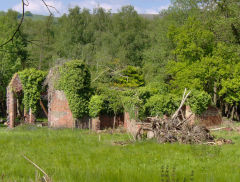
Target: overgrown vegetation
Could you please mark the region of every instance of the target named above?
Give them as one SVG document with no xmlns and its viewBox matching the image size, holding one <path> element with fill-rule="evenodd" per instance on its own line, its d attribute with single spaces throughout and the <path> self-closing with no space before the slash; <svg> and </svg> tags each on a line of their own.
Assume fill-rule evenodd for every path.
<svg viewBox="0 0 240 182">
<path fill-rule="evenodd" d="M 18 72 L 23 88 L 24 96 L 23 100 L 23 104 L 25 108 L 28 112 L 29 109 L 31 109 L 32 113 L 36 113 L 37 109 L 37 105 L 41 97 L 41 94 L 43 90 L 43 81 L 44 81 L 46 77 L 46 73 L 45 71 L 37 70 L 33 68 L 29 69 L 26 69 L 20 72 Z"/>
<path fill-rule="evenodd" d="M 199 115 L 203 113 L 208 107 L 211 103 L 211 96 L 205 92 L 203 90 L 202 92 L 198 91 L 193 91 L 193 93 L 192 93 L 190 98 L 188 99 L 188 103 L 190 106 L 192 111 L 197 114 Z"/>
<path fill-rule="evenodd" d="M 104 100 L 103 96 L 99 95 L 95 95 L 91 97 L 89 104 L 89 116 L 94 117 L 92 118 L 98 117 L 100 113 L 103 109 L 103 106 Z"/>
<path fill-rule="evenodd" d="M 202 91 L 211 96 L 211 104 L 216 105 L 221 111 L 223 116 L 238 120 L 240 111 L 239 107 L 240 95 L 239 75 L 240 49 L 240 21 L 239 17 L 240 9 L 238 0 L 209 0 L 205 1 L 191 0 L 173 0 L 167 10 L 163 10 L 153 19 L 147 19 L 137 13 L 133 6 L 124 6 L 116 14 L 99 7 L 92 11 L 78 7 L 70 8 L 68 13 L 58 18 L 51 17 L 46 19 L 38 20 L 26 18 L 20 30 L 11 44 L 3 46 L 0 51 L 0 99 L 0 115 L 5 115 L 6 87 L 14 73 L 24 69 L 33 67 L 40 70 L 47 70 L 59 63 L 61 59 L 70 60 L 76 59 L 81 60 L 88 66 L 91 73 L 92 86 L 98 90 L 100 85 L 113 90 L 118 90 L 122 91 L 131 90 L 135 93 L 129 95 L 128 99 L 115 98 L 115 101 L 136 102 L 134 106 L 126 106 L 133 117 L 137 111 L 139 117 L 144 116 L 144 106 L 150 97 L 157 98 L 155 95 L 171 95 L 175 98 L 182 94 L 184 89 Z M 0 43 L 9 38 L 17 27 L 19 14 L 10 10 L 0 17 Z M 87 103 L 91 97 L 81 96 L 82 101 L 74 102 L 72 91 L 67 94 L 72 103 L 71 108 L 77 117 L 81 117 L 86 114 L 88 109 L 77 109 L 80 103 Z M 210 103 L 209 96 L 199 95 L 199 101 L 194 99 L 194 103 L 203 104 L 198 106 L 192 103 L 194 112 L 200 114 L 206 108 L 206 104 Z M 146 93 L 143 99 L 137 90 L 142 87 L 152 89 L 153 94 Z M 111 113 L 119 113 L 120 103 L 116 107 L 109 101 L 104 102 L 111 107 Z M 167 110 L 163 111 L 156 114 L 171 113 L 172 103 Z M 33 16 L 29 11 L 25 17 Z M 88 108 L 88 104 L 83 104 L 84 108 Z M 38 40 L 33 43 L 27 40 Z"/>
<path fill-rule="evenodd" d="M 87 66 L 83 61 L 78 60 L 74 60 L 72 61 L 66 62 L 66 63 L 59 67 L 59 79 L 58 79 L 56 84 L 56 88 L 60 90 L 63 90 L 68 100 L 70 108 L 73 114 L 73 115 L 76 119 L 80 119 L 85 116 L 88 115 L 88 106 L 91 94 L 91 77 L 90 72 Z"/>
</svg>

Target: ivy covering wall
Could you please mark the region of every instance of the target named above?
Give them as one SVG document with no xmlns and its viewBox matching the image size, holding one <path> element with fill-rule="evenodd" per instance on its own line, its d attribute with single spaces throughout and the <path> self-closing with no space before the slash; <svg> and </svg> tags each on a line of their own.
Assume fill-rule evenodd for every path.
<svg viewBox="0 0 240 182">
<path fill-rule="evenodd" d="M 37 107 L 37 103 L 39 102 L 43 88 L 43 81 L 45 80 L 47 73 L 44 71 L 37 70 L 33 68 L 29 68 L 31 69 L 26 69 L 20 72 L 18 72 L 23 88 L 24 95 L 23 102 L 25 109 L 28 110 L 31 108 L 32 112 L 32 113 L 36 113 Z"/>
<path fill-rule="evenodd" d="M 73 114 L 74 118 L 79 119 L 87 115 L 88 115 L 88 106 L 91 95 L 91 76 L 90 72 L 88 68 L 84 62 L 80 60 L 73 60 L 68 62 L 67 62 L 60 67 L 59 68 L 59 74 L 60 76 L 58 81 L 55 85 L 56 89 L 61 90 L 63 90 L 68 100 L 70 108 Z"/>
</svg>

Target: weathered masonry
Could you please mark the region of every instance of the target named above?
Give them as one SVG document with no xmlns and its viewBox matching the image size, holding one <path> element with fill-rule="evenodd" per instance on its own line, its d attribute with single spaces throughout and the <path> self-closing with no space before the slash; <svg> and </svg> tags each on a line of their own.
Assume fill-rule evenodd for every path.
<svg viewBox="0 0 240 182">
<path fill-rule="evenodd" d="M 7 122 L 9 127 L 12 128 L 16 125 L 16 120 L 17 116 L 22 117 L 22 116 L 24 117 L 23 119 L 25 123 L 34 123 L 35 119 L 35 117 L 32 113 L 30 108 L 28 111 L 24 109 L 24 113 L 21 113 L 20 105 L 20 101 L 19 99 L 23 94 L 23 90 L 21 81 L 18 74 L 16 72 L 12 78 L 7 88 L 7 115 L 8 113 Z"/>
<path fill-rule="evenodd" d="M 148 122 L 139 122 L 133 119 L 131 119 L 128 113 L 116 117 L 115 124 L 114 121 L 114 117 L 107 115 L 101 115 L 96 118 L 83 117 L 82 119 L 75 119 L 71 111 L 68 100 L 64 92 L 54 88 L 54 81 L 58 75 L 54 75 L 52 69 L 48 75 L 45 81 L 43 86 L 48 88 L 47 94 L 48 106 L 48 112 L 43 108 L 45 107 L 40 104 L 48 118 L 48 126 L 55 128 L 78 128 L 85 129 L 100 130 L 109 128 L 118 127 L 124 127 L 128 132 L 135 133 L 139 130 L 138 129 L 152 123 Z M 18 74 L 16 73 L 12 78 L 7 88 L 7 109 L 8 117 L 7 119 L 9 128 L 12 128 L 18 124 L 16 118 L 17 118 L 25 123 L 29 123 L 30 124 L 35 122 L 35 117 L 30 108 L 29 110 L 23 109 L 20 108 L 21 104 L 21 99 L 24 93 L 22 84 Z M 183 110 L 186 118 L 191 117 L 192 122 L 198 122 L 198 124 L 207 126 L 218 125 L 222 123 L 222 118 L 217 108 L 210 106 L 209 105 L 208 109 L 199 116 L 193 114 L 189 106 L 184 106 Z"/>
<path fill-rule="evenodd" d="M 78 120 L 74 118 L 72 113 L 67 99 L 66 96 L 63 91 L 57 90 L 52 90 L 48 92 L 48 125 L 49 127 L 58 128 L 77 128 L 86 129 L 90 128 L 89 121 L 90 118 L 86 117 L 85 117 L 80 120 Z"/>
</svg>

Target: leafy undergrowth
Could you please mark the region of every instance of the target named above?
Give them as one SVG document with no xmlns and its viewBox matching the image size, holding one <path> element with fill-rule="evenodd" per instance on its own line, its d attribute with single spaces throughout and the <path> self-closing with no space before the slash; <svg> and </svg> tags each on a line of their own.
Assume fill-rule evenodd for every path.
<svg viewBox="0 0 240 182">
<path fill-rule="evenodd" d="M 4 128 L 0 128 L 0 172 L 5 181 L 34 181 L 36 173 L 36 168 L 21 156 L 25 155 L 45 170 L 54 182 L 95 181 L 106 181 L 122 182 L 135 181 L 141 182 L 158 181 L 214 181 L 218 182 L 225 181 L 240 181 L 240 136 L 238 133 L 220 132 L 213 133 L 220 137 L 231 138 L 236 143 L 232 145 L 215 146 L 199 145 L 158 144 L 154 141 L 144 141 L 124 146 L 114 145 L 114 141 L 122 141 L 130 139 L 127 134 L 112 134 L 102 133 L 99 142 L 99 134 L 91 133 L 88 131 L 65 129 L 59 129 L 37 128 L 34 126 L 22 126 L 11 130 Z"/>
</svg>

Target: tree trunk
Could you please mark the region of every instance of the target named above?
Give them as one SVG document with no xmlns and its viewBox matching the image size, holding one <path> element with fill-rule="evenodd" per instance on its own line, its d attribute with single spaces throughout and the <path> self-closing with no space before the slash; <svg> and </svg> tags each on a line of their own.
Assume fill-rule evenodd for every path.
<svg viewBox="0 0 240 182">
<path fill-rule="evenodd" d="M 214 84 L 214 96 L 213 100 L 215 105 L 217 105 L 217 86 L 215 81 Z"/>
<path fill-rule="evenodd" d="M 114 115 L 114 118 L 113 129 L 115 129 L 116 123 L 116 115 Z"/>
<path fill-rule="evenodd" d="M 238 108 L 237 104 L 235 107 L 235 118 L 238 122 L 239 121 Z"/>
<path fill-rule="evenodd" d="M 233 120 L 234 118 L 235 107 L 234 106 L 232 107 L 231 118 L 229 119 Z"/>
<path fill-rule="evenodd" d="M 228 105 L 229 104 L 225 103 L 225 107 L 224 116 L 228 117 L 227 116 L 228 112 Z"/>
</svg>

